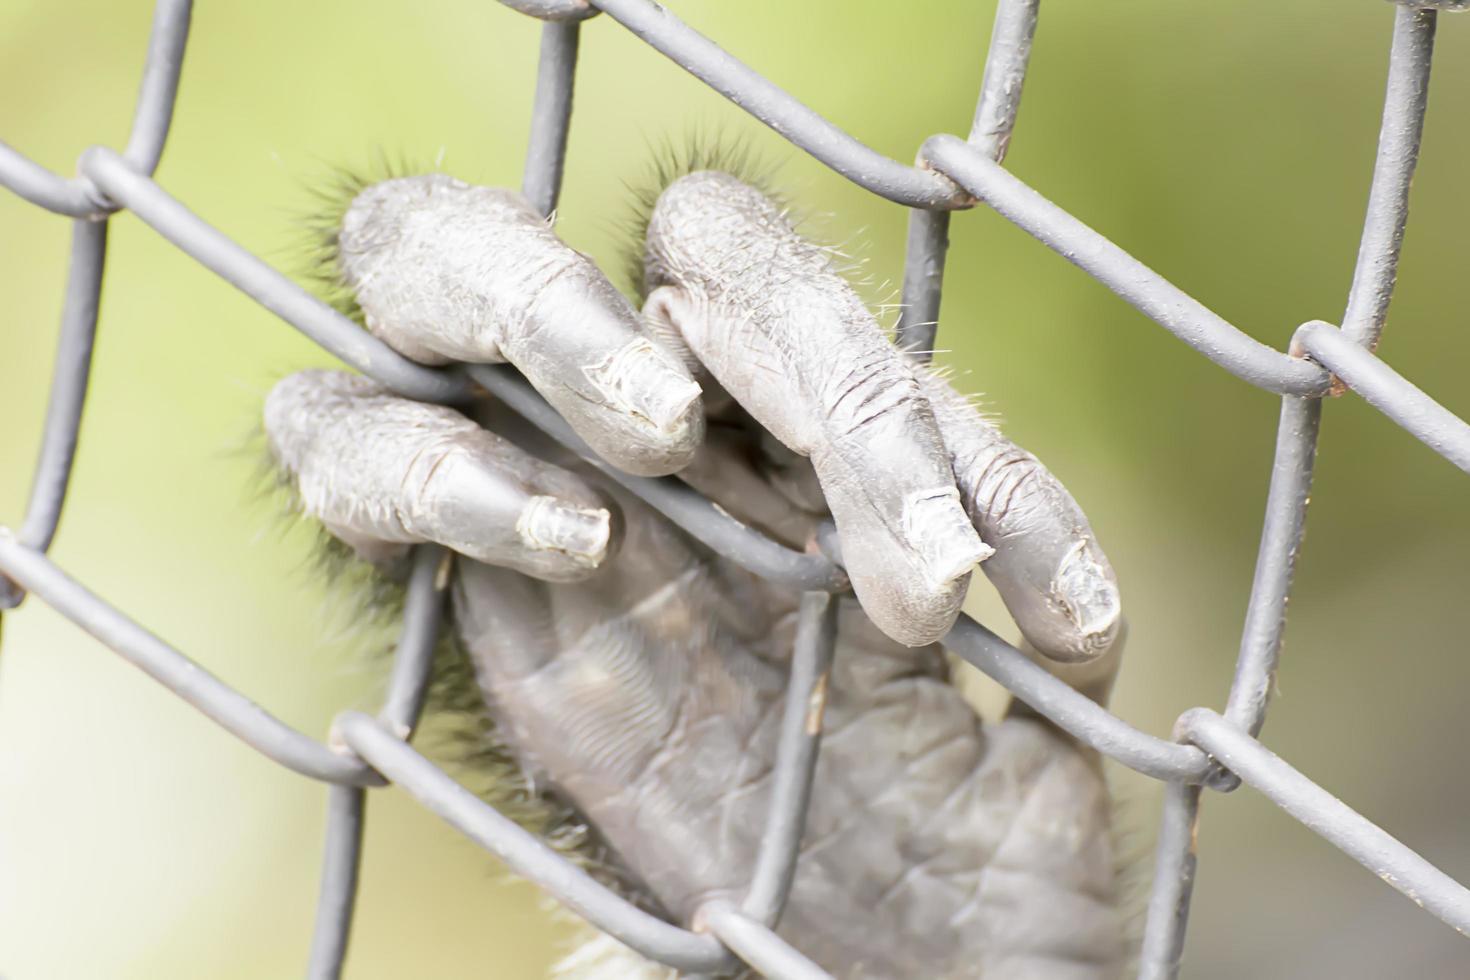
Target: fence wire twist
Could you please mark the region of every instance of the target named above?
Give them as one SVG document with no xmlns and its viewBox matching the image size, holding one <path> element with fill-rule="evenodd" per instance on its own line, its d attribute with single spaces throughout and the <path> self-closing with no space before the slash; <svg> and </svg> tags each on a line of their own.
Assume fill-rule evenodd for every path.
<svg viewBox="0 0 1470 980">
<path fill-rule="evenodd" d="M 170 127 L 191 14 L 191 0 L 158 0 L 132 132 L 123 153 L 96 146 L 81 154 L 78 177 L 64 179 L 0 142 L 0 184 L 42 208 L 75 219 L 55 373 L 29 506 L 18 532 L 0 529 L 0 609 L 34 594 L 243 741 L 290 770 L 330 784 L 325 855 L 308 975 L 317 980 L 341 975 L 357 887 L 366 789 L 392 782 L 570 909 L 649 958 L 694 974 L 720 972 L 742 962 L 773 978 L 826 978 L 827 974 L 774 933 L 794 872 L 818 743 L 805 714 L 833 651 L 836 593 L 846 588 L 838 554 L 797 553 L 746 527 L 677 480 L 635 478 L 604 464 L 514 370 L 497 366 L 424 367 L 400 356 L 194 214 L 153 180 Z M 767 824 L 744 901 L 706 905 L 684 929 L 627 903 L 457 783 L 407 744 L 419 720 L 447 587 L 447 552 L 429 544 L 416 549 L 403 625 L 384 705 L 376 717 L 349 710 L 338 716 L 326 744 L 291 728 L 68 576 L 46 556 L 60 519 L 87 390 L 110 214 L 127 208 L 169 241 L 350 365 L 408 397 L 454 404 L 486 390 L 725 557 L 762 577 L 804 592 Z M 1001 167 L 1022 94 L 1040 0 L 1000 0 L 976 112 L 968 139 L 938 134 L 922 144 L 915 167 L 887 158 L 854 138 L 649 0 L 502 0 L 544 22 L 523 193 L 545 214 L 554 209 L 560 185 L 571 112 L 580 22 L 602 12 L 846 179 L 911 210 L 898 341 L 930 351 L 938 319 L 950 212 L 984 204 L 1022 228 L 1229 373 L 1283 398 L 1261 542 L 1233 683 L 1223 715 L 1199 706 L 1181 714 L 1171 740 L 1142 732 L 1052 676 L 980 624 L 962 615 L 944 644 L 1079 741 L 1167 786 L 1138 976 L 1158 980 L 1178 974 L 1194 876 L 1196 823 L 1203 787 L 1227 792 L 1245 782 L 1432 914 L 1463 933 L 1470 932 L 1470 891 L 1309 779 L 1258 741 L 1279 654 L 1294 563 L 1301 543 L 1323 400 L 1349 388 L 1463 471 L 1470 472 L 1470 427 L 1374 355 L 1393 289 L 1422 128 L 1438 12 L 1470 8 L 1470 0 L 1416 0 L 1395 5 L 1383 121 L 1358 257 L 1342 326 L 1315 321 L 1296 329 L 1286 353 L 1259 343 Z"/>
</svg>

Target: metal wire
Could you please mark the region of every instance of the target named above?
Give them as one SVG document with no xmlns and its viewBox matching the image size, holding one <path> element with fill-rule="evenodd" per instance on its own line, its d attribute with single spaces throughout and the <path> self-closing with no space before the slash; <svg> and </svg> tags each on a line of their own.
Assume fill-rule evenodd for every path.
<svg viewBox="0 0 1470 980">
<path fill-rule="evenodd" d="M 739 911 L 766 927 L 774 927 L 780 919 L 795 873 L 796 854 L 804 828 L 821 733 L 829 673 L 837 632 L 838 601 L 826 592 L 808 592 L 802 598 L 776 762 L 767 824 L 758 849 L 749 889 Z"/>
<path fill-rule="evenodd" d="M 44 552 L 49 549 L 58 526 L 76 449 L 83 406 L 87 394 L 98 313 L 108 225 L 105 220 L 76 219 L 73 223 L 72 247 L 56 359 L 39 460 L 34 473 L 27 511 L 19 532 L 20 542 Z M 0 578 L 0 608 L 8 608 L 19 603 L 22 594 L 10 583 Z"/>
<path fill-rule="evenodd" d="M 999 0 L 977 105 L 968 141 L 998 164 L 1004 159 L 1019 110 L 1032 44 L 1039 17 L 1039 0 Z M 895 334 L 898 345 L 926 361 L 932 355 L 938 324 L 950 215 L 948 211 L 915 209 L 910 212 L 901 311 Z"/>
<path fill-rule="evenodd" d="M 832 534 L 823 535 L 824 554 L 797 553 L 743 525 L 677 480 L 630 477 L 601 462 L 514 370 L 489 365 L 425 368 L 398 355 L 189 211 L 152 179 L 169 133 L 190 20 L 190 0 L 158 0 L 132 132 L 122 154 L 97 146 L 83 153 L 75 179 L 54 174 L 0 142 L 0 184 L 38 206 L 74 219 L 73 242 L 52 389 L 30 501 L 18 535 L 0 527 L 0 609 L 34 594 L 234 735 L 287 768 L 329 784 L 327 837 L 309 977 L 338 978 L 348 949 L 368 788 L 391 781 L 582 917 L 652 959 L 682 970 L 716 974 L 740 960 L 774 978 L 820 978 L 828 975 L 773 932 L 794 875 L 820 735 L 821 704 L 835 635 L 836 598 L 847 584 Z M 61 518 L 88 385 L 110 213 L 129 208 L 162 236 L 350 365 L 410 398 L 462 402 L 483 388 L 729 560 L 804 595 L 766 826 L 744 903 L 705 905 L 689 929 L 658 919 L 607 889 L 461 786 L 406 744 L 419 723 L 453 558 L 437 545 L 416 548 L 398 650 L 381 715 L 340 714 L 327 745 L 295 731 L 72 579 L 45 556 Z M 1395 11 L 1382 127 L 1361 242 L 1342 329 L 1318 321 L 1301 326 L 1285 353 L 1257 342 L 1001 167 L 1020 103 L 1040 0 L 1000 0 L 970 138 L 938 135 L 924 143 L 912 167 L 874 151 L 649 0 L 502 0 L 507 6 L 545 20 L 523 191 L 544 214 L 555 209 L 567 147 L 581 22 L 601 11 L 834 171 L 888 200 L 911 207 L 899 342 L 923 358 L 934 346 L 951 212 L 983 203 L 1046 244 L 1230 374 L 1283 397 L 1270 490 L 1236 671 L 1224 716 L 1200 707 L 1182 713 L 1171 741 L 1141 732 L 1051 675 L 987 629 L 964 616 L 945 639 L 946 645 L 1084 744 L 1167 785 L 1139 976 L 1151 980 L 1178 976 L 1196 862 L 1198 812 L 1203 787 L 1226 791 L 1245 783 L 1462 933 L 1470 929 L 1470 891 L 1270 752 L 1258 741 L 1279 656 L 1294 563 L 1302 541 L 1323 398 L 1350 389 L 1455 465 L 1470 473 L 1470 427 L 1374 355 L 1391 300 L 1422 129 L 1438 11 L 1463 10 L 1470 0 L 1400 2 Z"/>
</svg>

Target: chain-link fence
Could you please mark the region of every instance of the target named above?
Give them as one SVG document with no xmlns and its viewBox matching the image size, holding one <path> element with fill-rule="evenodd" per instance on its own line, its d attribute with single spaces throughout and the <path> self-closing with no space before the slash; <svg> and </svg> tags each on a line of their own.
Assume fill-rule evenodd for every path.
<svg viewBox="0 0 1470 980">
<path fill-rule="evenodd" d="M 845 587 L 837 552 L 798 553 L 752 531 L 676 480 L 633 478 L 602 463 L 523 379 L 506 366 L 427 368 L 404 359 L 187 209 L 152 180 L 169 130 L 190 19 L 190 0 L 159 0 L 131 136 L 122 154 L 97 146 L 83 154 L 76 179 L 57 176 L 0 142 L 0 183 L 39 207 L 73 218 L 72 248 L 55 373 L 30 504 L 18 532 L 0 528 L 0 608 L 33 593 L 236 736 L 285 767 L 330 785 L 329 827 L 309 976 L 336 977 L 345 956 L 356 890 L 366 790 L 392 782 L 594 925 L 653 959 L 691 973 L 718 973 L 741 961 L 774 978 L 827 976 L 773 932 L 795 865 L 817 748 L 807 707 L 832 655 L 831 594 Z M 452 404 L 485 390 L 725 557 L 773 582 L 804 592 L 768 822 L 744 901 L 706 906 L 688 929 L 661 920 L 619 897 L 462 787 L 409 746 L 423 703 L 447 585 L 443 549 L 418 547 L 388 693 L 379 715 L 343 712 L 325 745 L 281 722 L 76 582 L 45 556 L 60 520 L 88 384 L 110 214 L 128 208 L 168 240 L 347 363 L 409 397 Z M 973 127 L 967 139 L 935 135 L 909 167 L 862 144 L 649 0 L 504 0 L 508 5 L 545 21 L 523 192 L 545 214 L 556 204 L 570 120 L 580 22 L 601 11 L 825 165 L 876 195 L 911 208 L 898 340 L 916 350 L 934 347 L 950 212 L 985 204 L 1051 248 L 1226 371 L 1283 399 L 1263 531 L 1235 676 L 1223 714 L 1195 707 L 1180 715 L 1172 740 L 1145 734 L 1059 681 L 977 622 L 962 616 L 945 645 L 1087 746 L 1167 785 L 1139 976 L 1172 977 L 1178 973 L 1195 865 L 1195 829 L 1202 790 L 1230 791 L 1245 782 L 1429 912 L 1463 933 L 1470 929 L 1470 892 L 1258 742 L 1279 653 L 1294 563 L 1301 542 L 1323 400 L 1350 389 L 1462 470 L 1470 471 L 1470 427 L 1374 356 L 1393 289 L 1420 138 L 1438 13 L 1470 7 L 1470 0 L 1424 0 L 1396 5 L 1382 127 L 1356 269 L 1341 327 L 1315 321 L 1298 328 L 1286 353 L 1258 343 L 1001 167 L 1019 108 L 1039 0 L 1000 0 Z"/>
</svg>

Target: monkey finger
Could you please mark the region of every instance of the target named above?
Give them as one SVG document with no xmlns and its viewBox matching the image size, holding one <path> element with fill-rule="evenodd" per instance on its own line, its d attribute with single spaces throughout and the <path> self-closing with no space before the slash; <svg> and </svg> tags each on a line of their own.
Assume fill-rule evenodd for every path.
<svg viewBox="0 0 1470 980">
<path fill-rule="evenodd" d="M 924 372 L 924 384 L 952 460 L 963 503 L 983 537 L 996 551 L 983 567 L 1024 635 L 1043 656 L 1063 664 L 1094 661 L 1114 645 L 1122 625 L 1122 609 L 1115 575 L 1082 510 L 1060 481 L 1037 458 L 1008 440 L 943 379 Z"/>
<path fill-rule="evenodd" d="M 343 372 L 315 370 L 299 372 L 280 381 L 267 396 L 264 413 L 266 434 L 273 455 L 295 486 L 302 508 L 336 536 L 364 552 L 381 551 L 382 547 L 434 541 L 479 561 L 514 569 L 551 582 L 584 579 L 604 563 L 615 541 L 611 505 L 575 475 L 533 457 L 451 409 L 398 398 L 369 379 Z"/>
<path fill-rule="evenodd" d="M 840 536 L 849 576 L 866 612 L 886 634 L 911 647 L 935 641 L 948 630 L 960 610 L 973 566 L 991 554 L 965 512 L 935 418 L 912 365 L 893 347 L 854 291 L 832 268 L 827 252 L 801 237 L 767 196 L 727 174 L 705 171 L 676 180 L 660 195 L 648 224 L 646 275 L 651 292 L 644 311 L 651 333 L 681 338 L 693 356 L 748 413 L 786 447 L 811 459 Z"/>
<path fill-rule="evenodd" d="M 369 329 L 405 355 L 431 364 L 454 360 L 513 363 L 599 454 L 619 467 L 640 475 L 666 475 L 687 464 L 703 436 L 704 418 L 698 385 L 676 357 L 641 331 L 636 313 L 590 259 L 565 245 L 524 198 L 508 190 L 468 185 L 441 174 L 387 180 L 362 190 L 348 206 L 336 238 L 337 260 L 343 283 L 353 291 Z"/>
</svg>

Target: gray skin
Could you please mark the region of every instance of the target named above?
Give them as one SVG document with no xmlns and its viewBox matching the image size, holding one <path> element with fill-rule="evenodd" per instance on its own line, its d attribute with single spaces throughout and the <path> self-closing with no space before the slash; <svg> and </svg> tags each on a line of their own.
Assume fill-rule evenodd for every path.
<svg viewBox="0 0 1470 980">
<path fill-rule="evenodd" d="M 413 358 L 513 361 L 608 460 L 639 472 L 674 471 L 736 516 L 800 548 L 830 512 L 857 595 L 843 601 L 810 817 L 781 935 L 838 977 L 1116 978 L 1127 953 L 1114 882 L 1108 796 L 1096 757 L 1024 710 L 987 727 L 950 681 L 939 639 L 956 617 L 973 566 L 981 560 L 1040 662 L 1101 700 L 1121 655 L 1121 617 L 1115 578 L 1081 511 L 1055 478 L 941 381 L 895 350 L 822 249 L 804 240 L 764 195 L 726 174 L 701 171 L 670 184 L 651 215 L 647 245 L 649 299 L 641 320 L 587 259 L 564 246 L 517 195 L 433 176 L 388 181 L 362 193 L 344 218 L 342 264 L 374 332 Z M 375 561 L 418 541 L 439 541 L 457 551 L 452 617 L 500 731 L 536 784 L 552 787 L 586 817 L 622 863 L 674 917 L 689 923 L 706 901 L 742 897 L 764 821 L 798 598 L 731 565 L 491 403 L 476 406 L 476 418 L 395 397 L 366 380 L 334 372 L 303 372 L 280 383 L 266 401 L 266 430 L 277 459 L 295 480 L 303 509 Z"/>
</svg>

